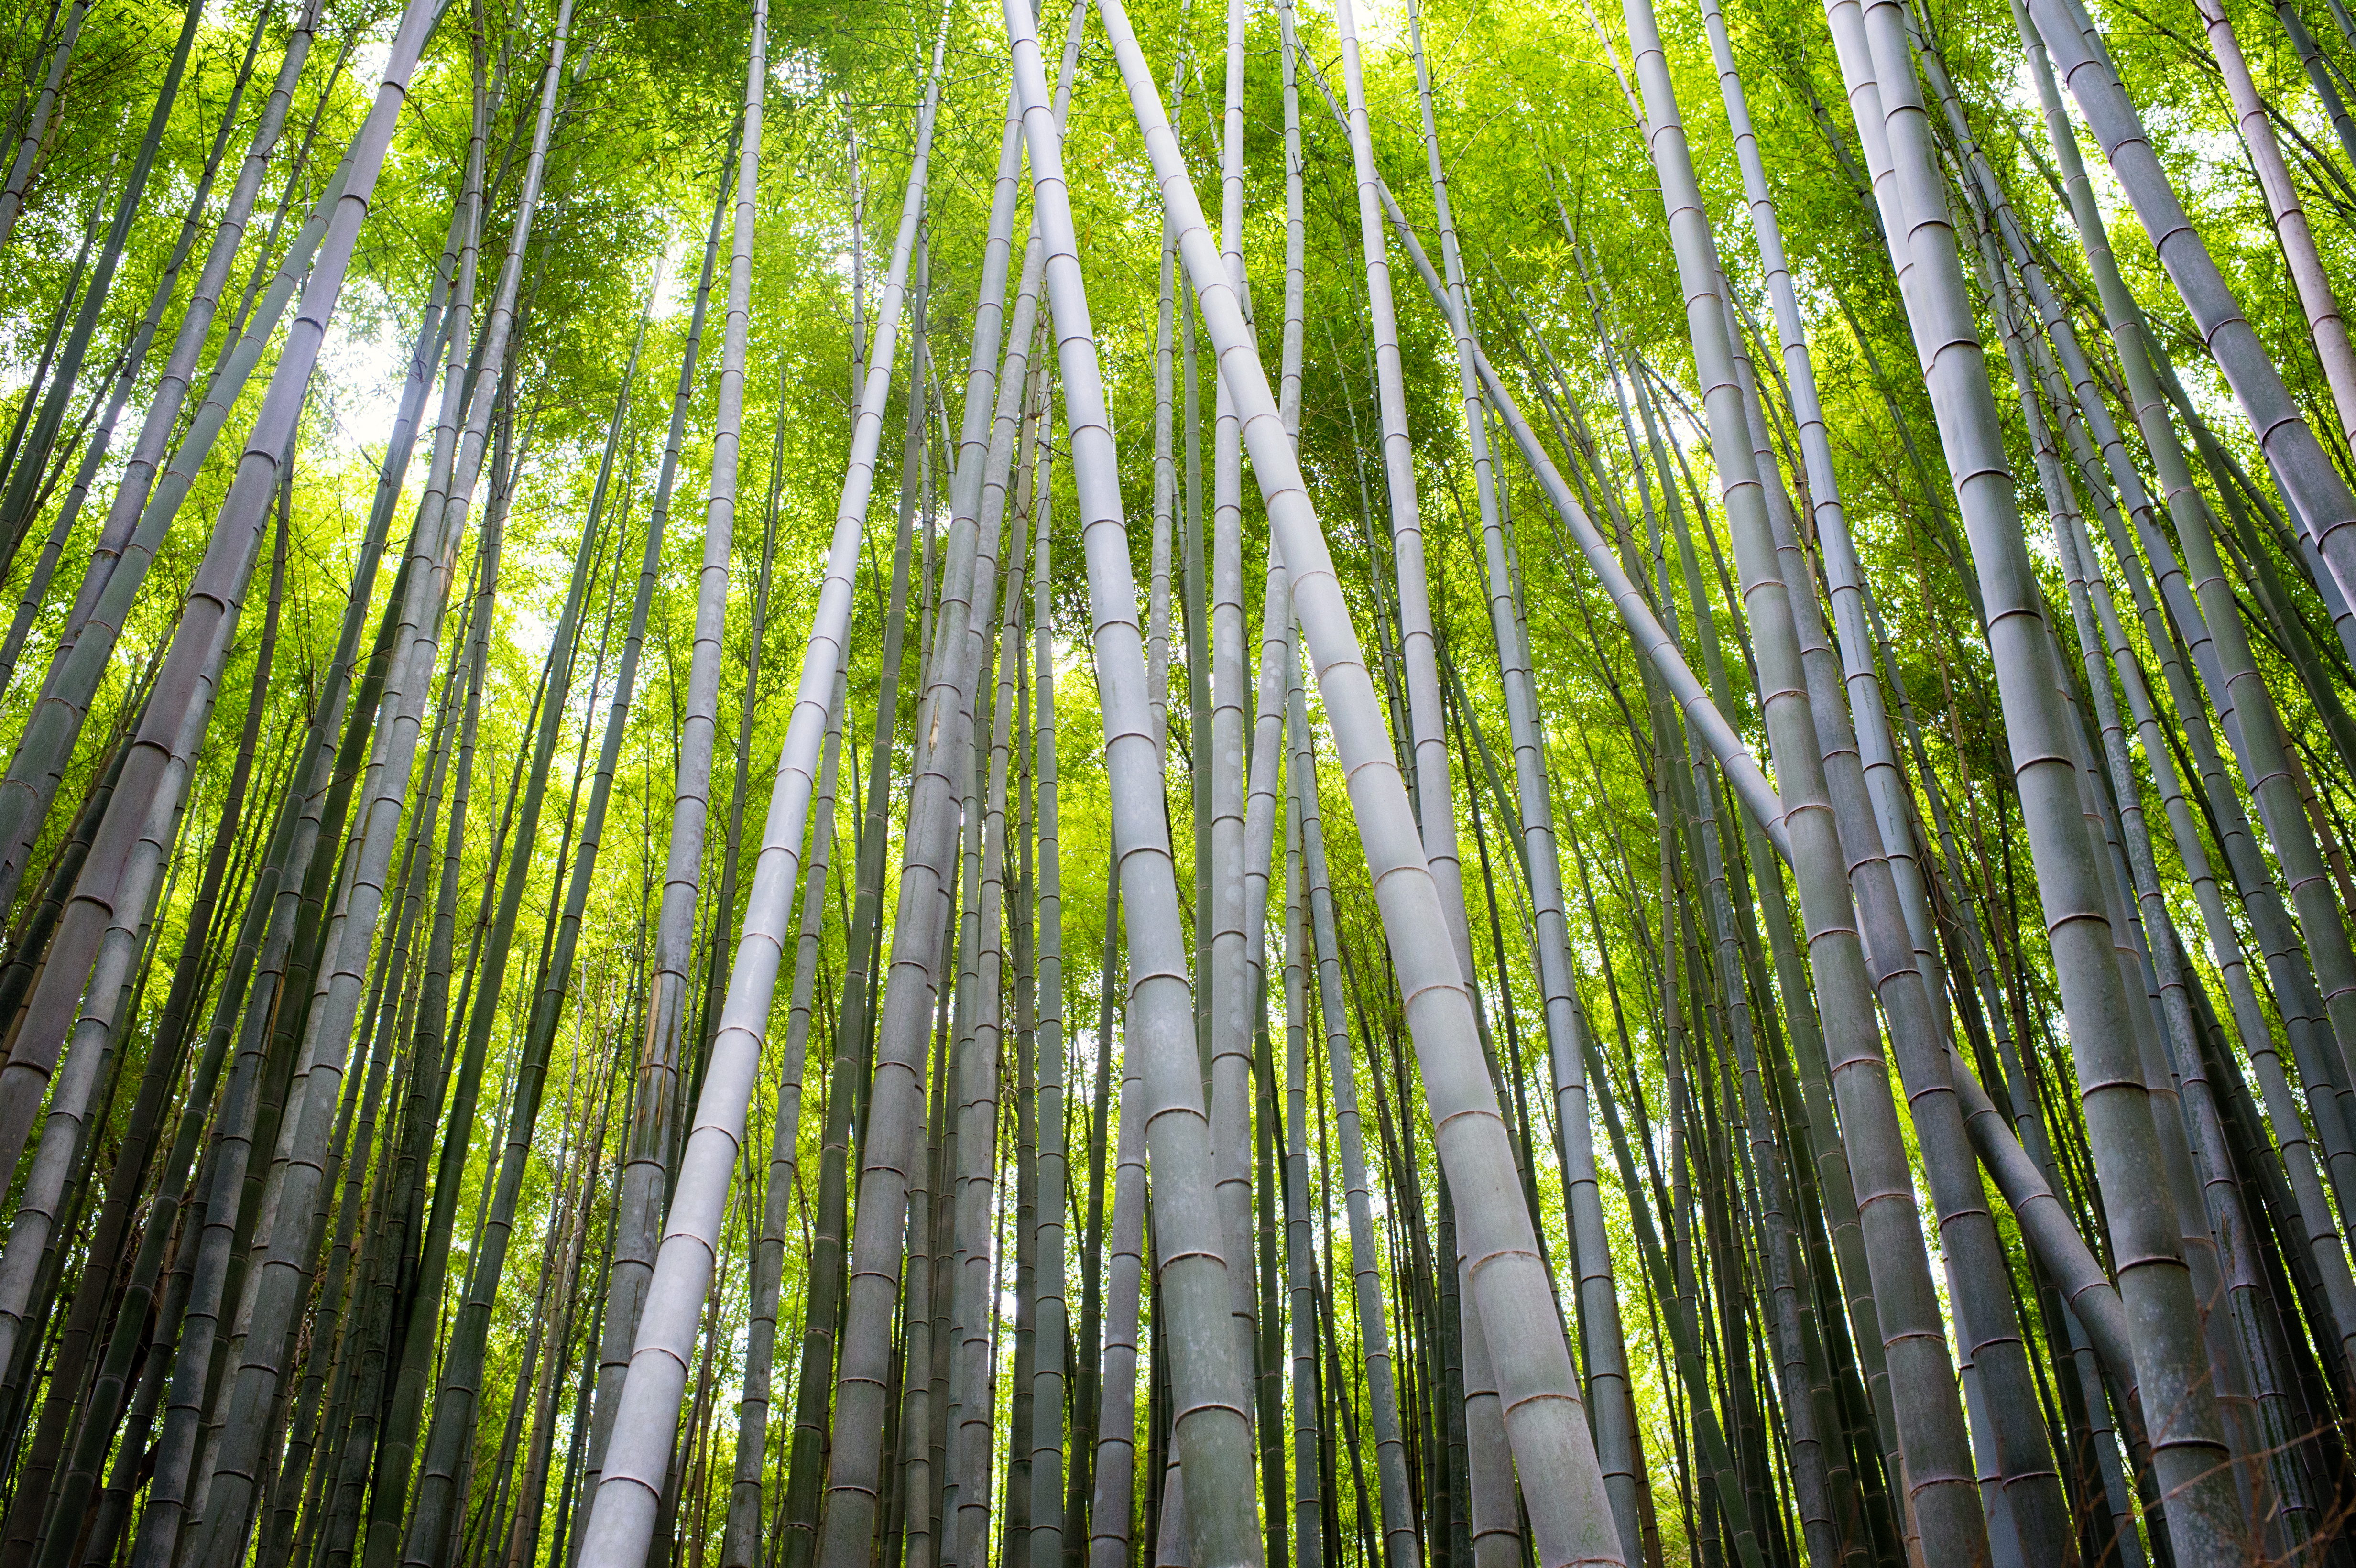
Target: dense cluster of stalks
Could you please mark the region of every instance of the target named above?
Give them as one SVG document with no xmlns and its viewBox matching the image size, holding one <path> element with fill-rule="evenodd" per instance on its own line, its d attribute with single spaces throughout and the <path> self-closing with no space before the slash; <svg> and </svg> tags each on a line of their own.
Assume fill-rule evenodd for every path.
<svg viewBox="0 0 2356 1568">
<path fill-rule="evenodd" d="M 865 1568 L 2258 1565 L 2356 1563 L 2356 947 L 2355 352 L 2330 273 L 2356 203 L 2350 12 L 2147 18 L 2222 90 L 2275 269 L 2222 263 L 2080 0 L 1972 17 L 1967 70 L 1917 0 L 1839 0 L 1775 22 L 1839 77 L 1832 108 L 1799 68 L 1766 78 L 1720 8 L 1547 18 L 1553 45 L 1609 66 L 1590 114 L 1646 155 L 1638 244 L 1597 245 L 1576 168 L 1547 169 L 1545 286 L 1449 184 L 1480 143 L 1435 84 L 1419 7 L 1168 6 L 1136 26 L 1120 0 L 897 16 L 869 149 L 807 135 L 842 104 L 766 0 L 696 13 L 738 83 L 704 127 L 698 230 L 641 272 L 606 365 L 542 286 L 625 158 L 584 156 L 594 54 L 660 9 L 407 2 L 393 15 L 193 5 L 93 74 L 128 0 L 60 0 L 14 18 L 0 237 L 9 330 L 0 506 L 5 775 L 0 782 L 0 1568 Z M 1751 90 L 1813 116 L 1879 304 L 1794 273 Z M 782 187 L 831 210 L 812 288 L 848 309 L 850 359 L 758 349 L 789 312 L 758 235 Z M 369 312 L 400 333 L 384 420 L 353 450 L 321 408 Z M 1864 357 L 1904 472 L 1866 474 L 1858 401 L 1830 402 L 1811 334 Z M 1683 333 L 1636 328 L 1630 289 L 1681 305 Z M 792 430 L 796 384 L 834 400 L 822 440 Z M 423 261 L 388 265 L 391 206 Z M 120 151 L 87 141 L 102 86 Z M 1698 165 L 1688 115 L 1733 162 Z"/>
</svg>

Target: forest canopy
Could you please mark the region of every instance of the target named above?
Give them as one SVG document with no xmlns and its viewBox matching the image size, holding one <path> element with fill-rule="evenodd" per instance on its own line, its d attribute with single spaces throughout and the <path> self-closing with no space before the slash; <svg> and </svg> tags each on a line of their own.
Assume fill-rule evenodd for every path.
<svg viewBox="0 0 2356 1568">
<path fill-rule="evenodd" d="M 2216 1568 L 2356 1563 L 2356 352 L 2339 297 L 2356 276 L 2356 18 L 2340 0 L 17 0 L 0 27 L 0 1568 Z"/>
</svg>

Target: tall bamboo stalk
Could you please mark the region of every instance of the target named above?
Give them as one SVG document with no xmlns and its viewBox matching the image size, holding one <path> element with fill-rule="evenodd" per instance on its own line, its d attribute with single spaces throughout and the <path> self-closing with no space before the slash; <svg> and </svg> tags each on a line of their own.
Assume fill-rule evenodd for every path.
<svg viewBox="0 0 2356 1568">
<path fill-rule="evenodd" d="M 1400 773 L 1390 764 L 1376 700 L 1287 432 L 1254 354 L 1237 295 L 1222 278 L 1197 202 L 1118 0 L 1099 4 L 1211 331 L 1269 507 L 1351 788 L 1362 842 L 1393 946 L 1442 1162 L 1451 1169 L 1474 1294 L 1499 1372 L 1508 1431 L 1539 1552 L 1550 1562 L 1622 1562 L 1570 1360 L 1513 1167 L 1513 1157 L 1475 1034 L 1463 963 L 1434 940 L 1448 926 L 1440 890 L 1422 852 Z"/>
<path fill-rule="evenodd" d="M 2134 1351 L 2160 1482 L 2169 1495 L 2169 1542 L 2184 1562 L 2222 1561 L 2239 1532 L 2224 1446 L 2136 1041 L 2135 1005 L 2119 970 L 2101 869 L 2079 816 L 2079 776 L 2067 740 L 2049 637 L 2009 487 L 2002 483 L 1996 412 L 1939 183 L 1901 7 L 1882 0 L 1863 15 L 1843 0 L 1826 7 L 1852 103 L 1880 188 L 1888 233 L 1907 238 L 1896 258 L 1980 588 L 2013 748 L 2016 778 L 2048 925 L 2093 1151 L 2104 1190 L 2122 1294 L 2137 1330 Z"/>
<path fill-rule="evenodd" d="M 686 1144 L 631 1362 L 617 1401 L 614 1436 L 582 1541 L 581 1562 L 594 1568 L 635 1564 L 645 1550 L 671 1467 L 673 1433 L 701 1310 L 715 1271 L 717 1238 L 738 1157 L 812 795 L 819 749 L 843 656 L 855 571 L 908 269 L 921 219 L 944 34 L 937 42 L 869 368 L 854 419 L 851 453 L 824 583 L 803 662 L 800 688 L 784 743 L 727 999 Z M 766 12 L 756 9 L 738 183 L 735 249 L 730 293 L 732 349 L 741 372 L 744 315 L 749 305 L 753 209 L 757 176 Z"/>
</svg>

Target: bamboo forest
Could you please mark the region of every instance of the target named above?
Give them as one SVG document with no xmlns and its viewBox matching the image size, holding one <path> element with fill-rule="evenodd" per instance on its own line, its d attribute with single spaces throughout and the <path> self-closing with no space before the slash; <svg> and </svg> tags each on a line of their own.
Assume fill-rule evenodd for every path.
<svg viewBox="0 0 2356 1568">
<path fill-rule="evenodd" d="M 0 1568 L 2356 1568 L 2356 0 L 0 0 Z"/>
</svg>

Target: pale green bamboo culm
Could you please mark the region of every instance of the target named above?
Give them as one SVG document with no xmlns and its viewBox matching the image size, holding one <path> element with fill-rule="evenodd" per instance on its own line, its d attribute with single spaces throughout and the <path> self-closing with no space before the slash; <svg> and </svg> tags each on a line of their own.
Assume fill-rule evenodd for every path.
<svg viewBox="0 0 2356 1568">
<path fill-rule="evenodd" d="M 1391 944 L 1440 1153 L 1457 1199 L 1472 1289 L 1499 1373 L 1507 1428 L 1538 1555 L 1548 1564 L 1624 1563 L 1558 1314 L 1541 1264 L 1509 1144 L 1477 1040 L 1469 994 L 1429 865 L 1317 517 L 1301 483 L 1298 458 L 1259 364 L 1237 294 L 1225 278 L 1197 200 L 1119 0 L 1099 2 L 1215 348 L 1242 423 L 1346 774 L 1366 860 Z"/>
<path fill-rule="evenodd" d="M 824 578 L 801 667 L 799 687 L 779 759 L 736 959 L 645 1300 L 629 1369 L 616 1401 L 613 1434 L 580 1543 L 584 1568 L 637 1568 L 653 1534 L 674 1456 L 673 1435 L 712 1271 L 727 1194 L 739 1159 L 795 886 L 852 606 L 852 592 L 910 260 L 921 222 L 945 30 L 935 55 L 870 365 L 854 415 L 851 449 Z M 731 357 L 741 379 L 760 143 L 760 101 L 766 88 L 766 5 L 756 2 L 730 288 Z M 714 508 L 734 499 L 734 471 L 713 476 Z"/>
</svg>

